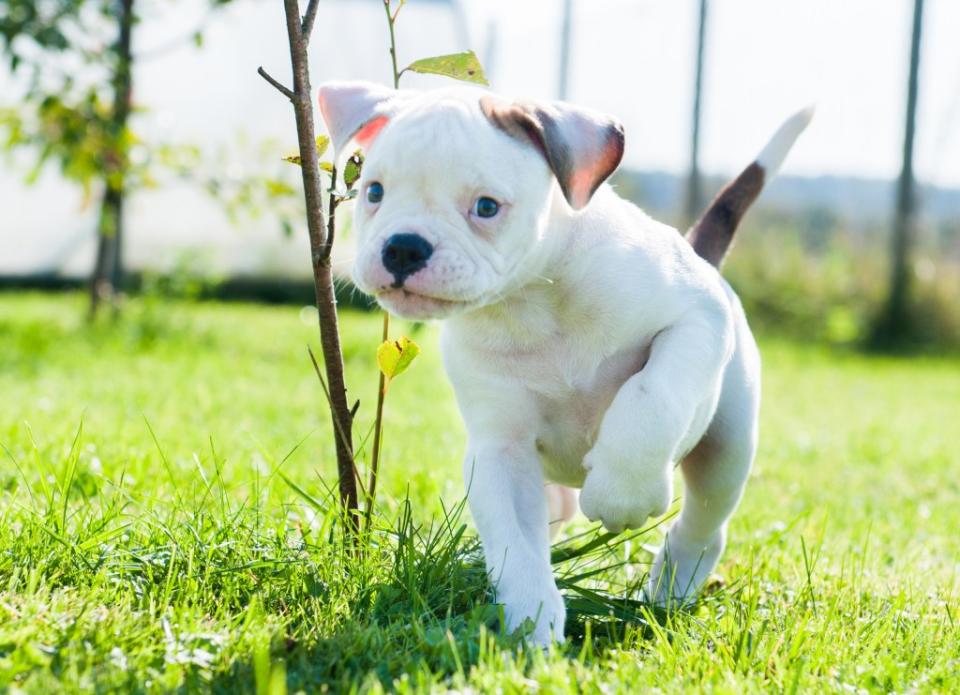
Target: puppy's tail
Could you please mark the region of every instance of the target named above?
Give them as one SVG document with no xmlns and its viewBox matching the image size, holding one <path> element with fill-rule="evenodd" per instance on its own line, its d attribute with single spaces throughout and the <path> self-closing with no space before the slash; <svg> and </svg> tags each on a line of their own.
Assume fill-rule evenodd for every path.
<svg viewBox="0 0 960 695">
<path fill-rule="evenodd" d="M 810 106 L 794 114 L 783 123 L 754 161 L 720 191 L 700 218 L 686 234 L 686 238 L 699 256 L 719 268 L 732 243 L 735 232 L 743 216 L 762 190 L 766 182 L 774 177 L 781 166 L 793 144 L 812 119 L 814 108 Z"/>
</svg>

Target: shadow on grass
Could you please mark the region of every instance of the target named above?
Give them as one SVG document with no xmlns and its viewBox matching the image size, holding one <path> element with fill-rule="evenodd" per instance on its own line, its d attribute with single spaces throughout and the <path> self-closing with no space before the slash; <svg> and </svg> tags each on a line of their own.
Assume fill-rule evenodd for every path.
<svg viewBox="0 0 960 695">
<path fill-rule="evenodd" d="M 404 500 L 391 518 L 382 512 L 357 547 L 344 539 L 335 494 L 328 490 L 318 497 L 287 480 L 299 499 L 278 509 L 263 509 L 259 491 L 242 501 L 224 484 L 217 452 L 196 461 L 197 475 L 176 478 L 158 443 L 159 475 L 169 475 L 170 489 L 160 497 L 141 495 L 136 489 L 83 469 L 79 429 L 69 454 L 54 466 L 38 449 L 32 461 L 4 452 L 18 472 L 20 504 L 8 507 L 0 534 L 0 585 L 18 602 L 33 601 L 46 612 L 56 596 L 74 600 L 62 610 L 70 619 L 42 639 L 57 646 L 55 659 L 27 665 L 29 644 L 0 644 L 0 658 L 24 662 L 26 672 L 59 682 L 78 663 L 96 663 L 94 682 L 138 691 L 136 684 L 161 680 L 176 690 L 270 691 L 270 681 L 284 681 L 290 691 L 347 690 L 377 683 L 389 690 L 403 680 L 430 685 L 467 675 L 473 666 L 495 658 L 530 665 L 540 650 L 527 646 L 524 634 L 506 634 L 502 628 L 502 608 L 494 603 L 478 540 L 464 522 L 464 501 L 426 524 L 420 522 L 410 501 Z M 615 536 L 592 528 L 553 547 L 552 562 L 568 608 L 567 642 L 555 649 L 572 658 L 589 659 L 630 637 L 669 633 L 668 616 L 638 600 L 649 558 L 646 541 L 654 527 Z M 76 645 L 103 645 L 103 653 L 89 653 Z"/>
<path fill-rule="evenodd" d="M 503 629 L 503 613 L 488 582 L 479 542 L 462 521 L 465 500 L 430 524 L 417 524 L 410 501 L 404 501 L 395 520 L 379 519 L 379 525 L 362 543 L 366 557 L 345 553 L 354 563 L 353 578 L 364 576 L 342 623 L 320 634 L 309 623 L 289 624 L 287 638 L 271 645 L 271 672 L 281 668 L 290 691 L 313 690 L 323 686 L 338 690 L 377 683 L 389 690 L 404 679 L 421 686 L 466 676 L 472 668 L 503 652 L 529 666 L 541 649 L 527 642 L 528 630 L 508 635 Z M 647 574 L 626 571 L 648 563 L 648 548 L 642 542 L 657 525 L 618 536 L 593 528 L 563 541 L 553 548 L 552 561 L 568 607 L 567 642 L 555 648 L 570 658 L 580 658 L 620 646 L 631 632 L 645 638 L 668 629 L 668 613 L 636 599 Z M 242 674 L 236 670 L 223 676 L 222 685 L 228 690 Z M 331 493 L 325 505 L 311 498 L 314 508 L 327 514 L 334 500 Z M 262 691 L 266 676 L 261 675 L 258 690 Z M 303 633 L 303 642 L 289 636 Z M 369 563 L 379 552 L 380 562 Z"/>
</svg>

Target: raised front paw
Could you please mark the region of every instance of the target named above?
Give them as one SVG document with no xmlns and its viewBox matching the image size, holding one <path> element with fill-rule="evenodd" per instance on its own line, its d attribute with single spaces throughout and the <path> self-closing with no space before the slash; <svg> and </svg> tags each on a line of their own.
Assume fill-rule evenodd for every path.
<svg viewBox="0 0 960 695">
<path fill-rule="evenodd" d="M 672 496 L 672 481 L 669 464 L 643 467 L 640 461 L 617 461 L 601 453 L 596 448 L 588 453 L 584 459 L 584 467 L 588 470 L 580 496 L 580 507 L 585 516 L 592 521 L 600 520 L 609 531 L 618 533 L 626 529 L 640 528 L 650 517 L 663 515 L 669 507 Z"/>
</svg>

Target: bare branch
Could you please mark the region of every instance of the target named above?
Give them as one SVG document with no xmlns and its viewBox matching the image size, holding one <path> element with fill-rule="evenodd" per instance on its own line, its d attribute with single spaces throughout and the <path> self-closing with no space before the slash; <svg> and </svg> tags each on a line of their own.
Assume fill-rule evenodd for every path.
<svg viewBox="0 0 960 695">
<path fill-rule="evenodd" d="M 319 4 L 319 0 L 309 0 L 307 10 L 303 18 L 301 28 L 301 36 L 304 43 L 308 43 L 311 35 Z"/>
<path fill-rule="evenodd" d="M 376 493 L 382 437 L 383 411 L 387 385 L 385 373 L 380 369 L 378 388 L 378 396 L 375 419 L 373 448 L 371 457 L 370 476 L 368 488 L 368 501 L 364 523 L 364 529 L 369 530 Z M 383 315 L 382 342 L 387 342 L 389 335 L 389 313 L 385 311 Z"/>
<path fill-rule="evenodd" d="M 311 348 L 308 346 L 308 353 L 318 378 L 322 386 L 324 393 L 331 408 L 334 407 L 327 384 L 321 372 L 319 365 Z M 345 447 L 352 448 L 349 438 L 343 428 L 342 423 L 335 419 L 334 421 L 338 436 Z"/>
<path fill-rule="evenodd" d="M 338 419 L 333 420 L 340 441 L 343 446 L 350 449 L 353 465 L 354 483 L 360 485 L 361 491 L 365 498 L 368 497 L 366 488 L 363 484 L 362 477 L 356 465 L 355 459 L 353 456 L 352 444 L 350 439 L 344 431 L 342 425 Z M 317 360 L 309 344 L 307 350 L 315 371 L 331 409 L 336 408 L 325 380 L 322 374 Z M 352 419 L 359 405 L 358 399 L 350 413 L 350 420 L 352 428 Z"/>
<path fill-rule="evenodd" d="M 390 37 L 390 52 L 393 74 L 393 82 L 395 90 L 399 88 L 400 71 L 398 71 L 397 62 L 395 32 L 395 26 L 396 14 L 391 14 L 391 0 L 383 0 L 387 19 Z M 397 14 L 404 3 L 401 1 L 396 10 Z"/>
<path fill-rule="evenodd" d="M 294 92 L 282 84 L 266 72 L 264 68 L 260 66 L 257 71 L 259 75 L 280 92 L 291 101 L 295 101 L 295 96 Z"/>
</svg>

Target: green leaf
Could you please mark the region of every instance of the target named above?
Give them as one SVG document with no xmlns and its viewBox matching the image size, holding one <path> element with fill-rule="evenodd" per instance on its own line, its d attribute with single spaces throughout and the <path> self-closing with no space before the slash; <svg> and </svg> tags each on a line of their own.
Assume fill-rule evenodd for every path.
<svg viewBox="0 0 960 695">
<path fill-rule="evenodd" d="M 319 164 L 319 168 L 325 172 L 332 175 L 333 173 L 333 166 L 331 162 L 321 161 Z"/>
<path fill-rule="evenodd" d="M 488 85 L 483 69 L 476 55 L 471 50 L 461 53 L 437 56 L 416 61 L 403 70 L 426 74 L 433 74 L 440 75 L 463 81 Z"/>
<path fill-rule="evenodd" d="M 407 369 L 420 352 L 419 346 L 404 335 L 398 339 L 382 343 L 377 350 L 377 361 L 381 371 L 389 381 Z"/>
<path fill-rule="evenodd" d="M 290 155 L 281 158 L 286 162 L 297 165 L 297 166 L 301 166 L 301 157 L 298 155 Z"/>
<path fill-rule="evenodd" d="M 347 161 L 345 165 L 343 177 L 344 177 L 344 182 L 348 189 L 352 187 L 355 182 L 360 178 L 364 159 L 361 150 L 357 149 Z"/>
<path fill-rule="evenodd" d="M 329 137 L 325 135 L 318 135 L 316 138 L 316 148 L 318 157 L 321 157 L 326 151 L 329 145 Z"/>
</svg>

